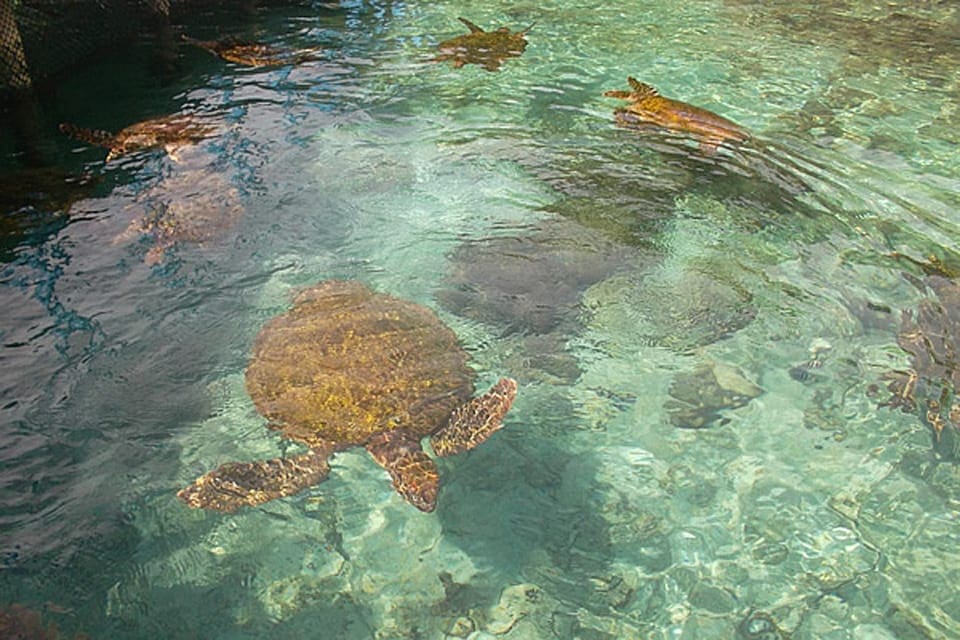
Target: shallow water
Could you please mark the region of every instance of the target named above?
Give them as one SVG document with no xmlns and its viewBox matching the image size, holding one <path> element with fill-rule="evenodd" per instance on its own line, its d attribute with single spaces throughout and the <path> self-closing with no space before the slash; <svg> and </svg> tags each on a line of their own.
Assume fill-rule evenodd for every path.
<svg viewBox="0 0 960 640">
<path fill-rule="evenodd" d="M 859 2 L 624 2 L 468 3 L 452 2 L 269 6 L 241 24 L 215 12 L 182 20 L 182 31 L 205 39 L 230 32 L 288 47 L 324 46 L 321 58 L 292 67 L 245 69 L 184 45 L 175 74 L 164 82 L 148 72 L 151 47 L 92 65 L 64 83 L 42 114 L 60 169 L 99 177 L 59 215 L 49 203 L 9 214 L 0 256 L 0 429 L 0 602 L 21 602 L 67 631 L 97 638 L 949 638 L 960 637 L 960 467 L 934 450 L 923 414 L 886 408 L 888 372 L 912 367 L 897 339 L 901 319 L 934 293 L 919 285 L 922 261 L 933 255 L 955 273 L 960 225 L 960 42 L 960 13 L 948 2 L 893 7 Z M 191 511 L 175 499 L 176 490 L 225 461 L 267 458 L 300 451 L 265 428 L 242 384 L 251 342 L 263 322 L 288 308 L 292 291 L 327 278 L 352 278 L 431 307 L 461 338 L 484 389 L 503 374 L 517 378 L 521 391 L 502 431 L 474 451 L 438 462 L 444 484 L 436 513 L 423 515 L 393 492 L 385 473 L 359 448 L 336 455 L 330 479 L 310 491 L 231 515 Z M 746 145 L 707 153 L 685 137 L 617 127 L 607 89 L 626 89 L 627 75 L 733 120 L 754 133 Z M 105 152 L 58 136 L 61 120 L 111 130 L 172 111 L 206 115 L 221 124 L 220 134 L 174 156 L 152 151 L 104 163 Z M 496 71 L 431 63 L 437 43 L 465 32 L 460 15 L 484 27 L 532 28 L 526 52 Z M 163 246 L 141 231 L 143 214 L 177 204 L 180 195 L 210 216 L 208 234 Z"/>
</svg>

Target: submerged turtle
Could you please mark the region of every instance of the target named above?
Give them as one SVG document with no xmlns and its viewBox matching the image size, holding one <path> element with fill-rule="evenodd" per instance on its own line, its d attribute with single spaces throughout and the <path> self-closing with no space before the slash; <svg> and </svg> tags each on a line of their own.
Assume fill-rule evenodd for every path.
<svg viewBox="0 0 960 640">
<path fill-rule="evenodd" d="M 162 147 L 172 156 L 181 147 L 194 144 L 213 135 L 217 128 L 208 121 L 187 114 L 175 114 L 150 119 L 128 126 L 116 133 L 100 130 L 80 127 L 70 123 L 61 123 L 59 127 L 61 131 L 74 138 L 92 145 L 108 148 L 107 161 L 128 153 Z"/>
<path fill-rule="evenodd" d="M 947 459 L 960 460 L 960 397 L 956 396 L 960 388 L 960 282 L 946 275 L 931 273 L 916 283 L 933 292 L 936 297 L 928 297 L 921 301 L 917 309 L 903 314 L 897 340 L 900 347 L 910 355 L 910 369 L 903 371 L 892 371 L 885 375 L 892 395 L 885 405 L 908 412 L 919 412 L 932 430 L 935 450 Z"/>
<path fill-rule="evenodd" d="M 468 27 L 470 33 L 439 43 L 439 53 L 433 60 L 439 62 L 452 60 L 454 68 L 460 68 L 467 64 L 476 64 L 482 66 L 489 71 L 497 71 L 504 60 L 511 57 L 520 57 L 527 45 L 525 37 L 533 25 L 522 31 L 512 33 L 508 27 L 500 27 L 495 31 L 487 32 L 467 19 L 460 17 L 459 20 Z"/>
<path fill-rule="evenodd" d="M 246 388 L 259 412 L 268 419 L 268 427 L 311 448 L 309 452 L 294 457 L 247 463 L 228 463 L 201 477 L 177 494 L 188 506 L 228 512 L 296 493 L 325 479 L 329 472 L 328 458 L 337 451 L 361 445 L 390 473 L 395 490 L 418 509 L 428 512 L 434 510 L 440 482 L 435 462 L 421 449 L 420 440 L 429 434 L 433 451 L 441 457 L 473 449 L 502 427 L 502 420 L 515 398 L 516 381 L 504 377 L 483 395 L 472 398 L 474 373 L 454 334 L 429 308 L 373 291 L 360 282 L 328 280 L 299 293 L 291 310 L 269 321 L 258 334 L 246 375 Z"/>
<path fill-rule="evenodd" d="M 708 110 L 679 101 L 661 96 L 655 88 L 628 76 L 628 83 L 633 91 L 612 90 L 604 92 L 604 96 L 631 101 L 628 106 L 615 111 L 616 121 L 622 125 L 641 128 L 652 127 L 689 134 L 695 138 L 705 152 L 712 152 L 724 142 L 742 143 L 749 137 L 748 132 L 739 125 Z"/>
<path fill-rule="evenodd" d="M 146 253 L 145 262 L 152 265 L 162 263 L 170 249 L 182 243 L 202 245 L 217 238 L 237 223 L 244 213 L 245 209 L 240 191 L 226 174 L 203 154 L 177 163 L 171 173 L 137 196 L 135 207 L 146 213 L 132 221 L 127 230 L 116 237 L 117 242 L 136 236 L 150 236 L 154 244 Z"/>
<path fill-rule="evenodd" d="M 259 67 L 297 64 L 312 59 L 318 50 L 310 49 L 295 51 L 279 49 L 267 44 L 256 42 L 241 40 L 234 37 L 229 37 L 218 40 L 201 40 L 182 35 L 183 40 L 191 44 L 202 48 L 226 61 L 247 66 Z"/>
</svg>

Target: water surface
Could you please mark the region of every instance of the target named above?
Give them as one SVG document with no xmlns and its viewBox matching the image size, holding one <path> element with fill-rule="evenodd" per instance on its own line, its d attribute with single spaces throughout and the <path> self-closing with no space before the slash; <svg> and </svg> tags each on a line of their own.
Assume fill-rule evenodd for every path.
<svg viewBox="0 0 960 640">
<path fill-rule="evenodd" d="M 175 75 L 162 81 L 149 71 L 150 45 L 88 67 L 63 83 L 43 112 L 60 170 L 97 177 L 69 206 L 46 203 L 8 214 L 0 267 L 0 458 L 0 602 L 22 602 L 66 630 L 101 638 L 926 638 L 960 638 L 959 467 L 937 455 L 921 413 L 886 408 L 886 372 L 912 367 L 897 339 L 902 317 L 931 296 L 916 260 L 958 264 L 960 14 L 947 2 L 896 7 L 854 2 L 556 2 L 471 4 L 452 0 L 432 3 L 368 2 L 264 7 L 247 23 L 214 12 L 183 18 L 177 29 L 203 39 L 231 33 L 289 47 L 323 46 L 319 59 L 291 67 L 250 70 L 183 46 Z M 436 513 L 420 514 L 392 491 L 386 475 L 361 449 L 336 455 L 330 479 L 312 490 L 232 515 L 191 511 L 175 499 L 177 489 L 223 462 L 298 453 L 267 429 L 242 387 L 252 337 L 266 320 L 288 308 L 293 291 L 326 278 L 352 278 L 431 307 L 461 338 L 484 388 L 504 374 L 519 380 L 520 394 L 503 430 L 474 452 L 439 461 L 444 486 Z M 687 138 L 618 128 L 606 90 L 625 89 L 628 75 L 735 121 L 754 133 L 748 145 L 705 153 Z M 215 118 L 223 131 L 177 158 L 155 151 L 104 162 L 105 152 L 58 136 L 61 120 L 112 130 L 173 111 Z M 243 212 L 201 241 L 172 244 L 158 261 L 140 220 L 184 191 Z M 430 62 L 438 42 L 465 32 L 458 15 L 489 29 L 532 27 L 526 51 L 496 72 Z"/>
</svg>

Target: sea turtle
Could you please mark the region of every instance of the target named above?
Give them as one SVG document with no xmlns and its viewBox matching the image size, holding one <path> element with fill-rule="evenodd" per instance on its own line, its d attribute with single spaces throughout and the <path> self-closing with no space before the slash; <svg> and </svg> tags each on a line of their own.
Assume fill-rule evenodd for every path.
<svg viewBox="0 0 960 640">
<path fill-rule="evenodd" d="M 234 37 L 228 37 L 218 40 L 201 40 L 182 35 L 182 39 L 191 44 L 202 48 L 226 61 L 247 66 L 257 67 L 299 64 L 313 58 L 319 49 L 308 49 L 296 51 L 281 49 L 262 43 L 242 40 Z"/>
<path fill-rule="evenodd" d="M 245 212 L 242 195 L 230 178 L 205 154 L 187 154 L 176 163 L 170 173 L 138 195 L 132 207 L 144 213 L 133 220 L 125 231 L 117 236 L 115 243 L 137 236 L 150 236 L 154 244 L 146 253 L 145 262 L 152 265 L 162 263 L 170 249 L 182 243 L 203 244 L 216 238 L 235 225 Z"/>
<path fill-rule="evenodd" d="M 569 220 L 558 219 L 532 225 L 530 233 L 480 238 L 462 242 L 449 255 L 450 266 L 438 295 L 441 305 L 455 313 L 523 334 L 548 334 L 560 328 L 569 330 L 578 321 L 581 294 L 590 286 L 608 277 L 639 256 L 639 251 L 624 246 L 600 233 Z"/>
<path fill-rule="evenodd" d="M 128 126 L 116 133 L 100 130 L 80 127 L 70 123 L 61 123 L 59 127 L 61 131 L 74 138 L 92 145 L 104 147 L 110 150 L 105 160 L 109 161 L 121 155 L 138 151 L 162 147 L 173 156 L 180 147 L 196 143 L 213 135 L 217 129 L 211 122 L 186 114 L 174 114 L 150 119 Z"/>
<path fill-rule="evenodd" d="M 259 412 L 268 419 L 268 427 L 311 448 L 306 454 L 249 463 L 228 463 L 203 476 L 177 494 L 190 507 L 230 512 L 244 505 L 256 505 L 300 491 L 325 479 L 329 471 L 328 457 L 341 450 L 362 445 L 389 474 L 399 495 L 425 513 L 434 510 L 439 487 L 438 471 L 432 459 L 421 449 L 420 439 L 430 434 L 434 454 L 445 456 L 472 449 L 502 427 L 502 419 L 511 406 L 518 388 L 514 379 L 502 378 L 486 393 L 472 399 L 474 374 L 453 332 L 425 307 L 385 294 L 375 292 L 359 281 L 327 280 L 305 290 L 296 297 L 293 308 L 267 322 L 257 336 L 246 375 L 246 388 Z"/>
<path fill-rule="evenodd" d="M 724 142 L 742 143 L 749 137 L 748 132 L 739 125 L 708 110 L 676 100 L 660 96 L 655 88 L 628 76 L 628 83 L 633 91 L 612 90 L 604 92 L 603 96 L 616 98 L 630 101 L 627 107 L 615 110 L 616 121 L 623 125 L 637 128 L 652 127 L 689 134 L 697 140 L 704 152 L 713 153 Z"/>
<path fill-rule="evenodd" d="M 470 33 L 442 42 L 438 45 L 439 53 L 433 60 L 437 62 L 452 60 L 454 68 L 459 68 L 467 64 L 477 64 L 490 71 L 497 71 L 504 59 L 521 56 L 527 45 L 525 37 L 533 25 L 522 31 L 512 33 L 508 27 L 501 27 L 494 31 L 487 32 L 467 19 L 460 17 L 459 20 L 468 27 Z"/>
<path fill-rule="evenodd" d="M 960 460 L 960 398 L 957 394 L 960 389 L 960 282 L 945 274 L 930 272 L 921 280 L 909 279 L 935 295 L 922 300 L 916 309 L 903 313 L 896 343 L 910 355 L 910 369 L 888 372 L 885 377 L 892 395 L 883 405 L 912 413 L 919 412 L 931 428 L 935 450 L 947 459 Z"/>
</svg>

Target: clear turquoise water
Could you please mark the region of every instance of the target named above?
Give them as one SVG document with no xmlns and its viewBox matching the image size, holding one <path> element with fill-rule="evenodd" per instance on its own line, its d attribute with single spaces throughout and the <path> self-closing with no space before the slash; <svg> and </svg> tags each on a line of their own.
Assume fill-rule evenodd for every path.
<svg viewBox="0 0 960 640">
<path fill-rule="evenodd" d="M 323 59 L 280 69 L 242 69 L 184 47 L 178 72 L 165 84 L 146 72 L 150 49 L 98 63 L 68 80 L 43 112 L 64 168 L 101 174 L 102 181 L 53 221 L 35 212 L 25 231 L 6 237 L 0 275 L 0 458 L 0 602 L 22 602 L 66 630 L 101 638 L 862 638 L 960 638 L 960 469 L 934 456 L 929 429 L 918 416 L 882 408 L 884 372 L 910 367 L 896 340 L 900 317 L 924 297 L 890 253 L 957 259 L 960 191 L 960 15 L 950 3 L 642 2 L 467 3 L 454 1 L 265 7 L 247 24 L 213 13 L 185 20 L 183 31 L 202 37 L 235 32 L 279 45 L 328 47 Z M 423 515 L 394 495 L 385 474 L 361 449 L 337 455 L 330 478 L 313 490 L 230 516 L 190 511 L 175 499 L 175 490 L 222 462 L 296 452 L 264 428 L 242 386 L 251 340 L 265 320 L 287 308 L 294 289 L 330 277 L 353 278 L 434 308 L 462 339 L 483 386 L 506 374 L 520 380 L 520 394 L 503 430 L 476 451 L 439 462 L 444 483 L 437 512 Z M 625 88 L 628 74 L 738 122 L 756 135 L 746 148 L 703 157 L 693 146 L 616 127 L 605 90 Z M 178 163 L 159 152 L 103 163 L 104 152 L 53 136 L 60 120 L 110 129 L 175 111 L 216 115 L 227 127 Z M 207 240 L 170 247 L 160 265 L 144 263 L 152 241 L 127 230 L 152 203 L 176 198 L 183 172 L 196 171 L 213 207 L 241 203 L 243 215 Z M 526 52 L 495 73 L 428 62 L 438 42 L 463 32 L 461 15 L 483 26 L 533 27 Z M 707 403 L 703 429 L 678 429 L 690 397 Z M 710 371 L 727 384 L 727 400 L 709 404 Z"/>
</svg>

